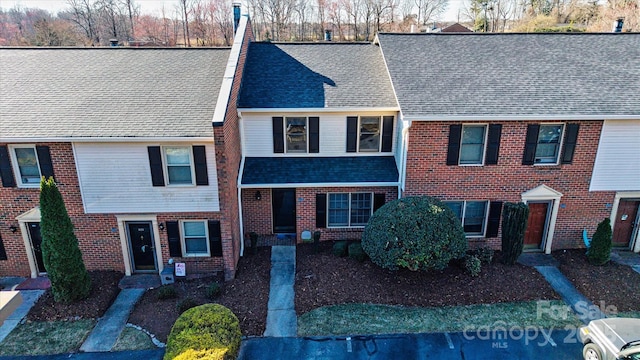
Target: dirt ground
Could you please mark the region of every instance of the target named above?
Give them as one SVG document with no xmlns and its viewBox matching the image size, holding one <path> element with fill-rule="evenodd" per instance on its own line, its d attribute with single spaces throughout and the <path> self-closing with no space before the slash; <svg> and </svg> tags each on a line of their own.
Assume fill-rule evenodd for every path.
<svg viewBox="0 0 640 360">
<path fill-rule="evenodd" d="M 313 245 L 298 245 L 297 256 L 297 271 L 295 287 L 295 299 L 296 311 L 299 315 L 322 306 L 346 303 L 368 303 L 426 307 L 448 306 L 547 299 L 559 299 L 558 295 L 535 269 L 518 264 L 511 266 L 500 264 L 497 252 L 492 264 L 482 266 L 482 271 L 478 277 L 473 277 L 458 266 L 450 266 L 442 272 L 414 272 L 402 269 L 395 272 L 382 269 L 368 260 L 363 262 L 348 258 L 335 257 L 331 252 L 332 242 L 321 243 L 320 253 L 314 254 Z"/>
<path fill-rule="evenodd" d="M 594 266 L 588 263 L 584 249 L 577 250 L 566 250 L 553 252 L 553 257 L 560 262 L 559 269 L 575 286 L 578 290 L 603 310 L 608 306 L 613 306 L 618 311 L 640 311 L 640 275 L 628 266 L 611 262 L 604 266 Z"/>
</svg>

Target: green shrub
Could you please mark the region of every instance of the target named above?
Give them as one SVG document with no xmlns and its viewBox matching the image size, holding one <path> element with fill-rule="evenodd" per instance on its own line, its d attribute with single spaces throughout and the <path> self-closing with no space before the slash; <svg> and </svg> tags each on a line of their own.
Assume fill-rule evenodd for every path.
<svg viewBox="0 0 640 360">
<path fill-rule="evenodd" d="M 473 255 L 474 255 L 480 260 L 482 264 L 489 264 L 492 262 L 494 254 L 494 250 L 491 248 L 487 246 L 476 249 L 476 250 L 473 251 Z"/>
<path fill-rule="evenodd" d="M 177 303 L 176 307 L 179 313 L 182 313 L 188 310 L 197 306 L 198 306 L 198 304 L 193 298 L 189 297 L 183 299 Z"/>
<path fill-rule="evenodd" d="M 82 254 L 79 248 L 78 241 L 74 233 L 74 228 L 65 206 L 62 196 L 53 178 L 46 179 L 42 177 L 40 184 L 40 199 L 42 247 L 42 254 L 44 263 L 51 285 L 51 289 L 55 301 L 67 303 L 79 300 L 88 297 L 91 289 L 91 280 L 83 262 Z"/>
<path fill-rule="evenodd" d="M 366 254 L 362 248 L 362 246 L 360 242 L 354 242 L 348 245 L 348 255 L 349 257 L 361 262 L 365 260 L 366 260 Z"/>
<path fill-rule="evenodd" d="M 459 220 L 450 208 L 440 201 L 431 197 L 408 197 L 389 202 L 375 212 L 370 219 L 362 237 L 362 246 L 364 250 L 374 263 L 384 268 L 394 270 L 403 267 L 412 270 L 428 270 L 432 269 L 441 270 L 447 267 L 450 260 L 462 258 L 465 254 L 467 249 L 467 243 L 463 229 Z"/>
<path fill-rule="evenodd" d="M 347 251 L 348 243 L 345 241 L 336 241 L 333 246 L 332 251 L 334 255 L 341 257 L 343 257 L 347 255 Z"/>
<path fill-rule="evenodd" d="M 529 213 L 529 209 L 527 205 L 523 203 L 510 203 L 508 202 L 504 204 L 502 223 L 502 261 L 504 264 L 513 265 L 522 253 L 524 244 L 524 239 Z"/>
<path fill-rule="evenodd" d="M 158 289 L 157 293 L 157 297 L 159 300 L 163 300 L 177 298 L 178 294 L 177 290 L 173 286 L 169 285 L 164 285 L 159 288 Z"/>
<path fill-rule="evenodd" d="M 167 340 L 166 350 L 164 360 L 175 359 L 212 359 L 231 360 L 237 358 L 241 341 L 241 333 L 238 319 L 230 309 L 218 304 L 205 304 L 185 311 L 176 321 Z"/>
<path fill-rule="evenodd" d="M 587 254 L 588 259 L 591 264 L 600 266 L 609 263 L 612 245 L 612 232 L 609 218 L 605 218 L 602 222 L 599 223 L 596 231 L 593 236 L 589 250 Z"/>
<path fill-rule="evenodd" d="M 222 291 L 220 284 L 216 282 L 214 282 L 209 285 L 206 290 L 206 295 L 209 299 L 213 300 L 220 296 L 220 295 Z"/>
<path fill-rule="evenodd" d="M 469 255 L 465 257 L 464 265 L 466 272 L 470 274 L 474 277 L 476 277 L 480 274 L 481 270 L 481 261 L 477 256 L 473 255 Z"/>
</svg>

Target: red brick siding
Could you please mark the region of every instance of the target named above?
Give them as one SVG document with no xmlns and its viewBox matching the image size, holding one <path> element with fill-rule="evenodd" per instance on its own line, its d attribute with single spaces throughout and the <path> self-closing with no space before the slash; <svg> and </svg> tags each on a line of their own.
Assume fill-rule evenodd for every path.
<svg viewBox="0 0 640 360">
<path fill-rule="evenodd" d="M 234 78 L 223 125 L 214 128 L 215 147 L 220 203 L 222 216 L 221 223 L 225 277 L 228 281 L 234 277 L 240 255 L 240 242 L 242 238 L 239 228 L 240 227 L 237 190 L 237 181 L 241 158 L 241 142 L 239 130 L 239 122 L 237 108 L 237 101 L 241 83 L 246 56 L 249 44 L 254 39 L 250 23 L 246 27 L 245 35 Z"/>
<path fill-rule="evenodd" d="M 329 240 L 360 239 L 363 228 L 316 228 L 316 194 L 323 193 L 365 192 L 384 193 L 386 202 L 397 199 L 397 187 L 329 187 L 325 188 L 296 188 L 296 229 L 298 242 L 302 231 L 307 230 L 313 231 L 318 230 L 322 231 L 321 241 Z M 255 232 L 261 235 L 273 234 L 271 200 L 271 189 L 243 189 L 242 194 L 243 217 L 244 223 L 244 233 Z M 256 191 L 261 191 L 261 200 L 255 200 Z"/>
<path fill-rule="evenodd" d="M 580 124 L 579 134 L 572 164 L 562 164 L 555 166 L 538 166 L 522 165 L 522 161 L 527 125 L 540 122 L 518 121 L 508 121 L 491 123 L 502 123 L 502 133 L 499 155 L 498 165 L 478 166 L 447 166 L 446 161 L 449 127 L 454 122 L 413 122 L 409 135 L 406 182 L 404 196 L 419 195 L 429 195 L 445 200 L 487 200 L 517 202 L 521 201 L 521 194 L 542 184 L 562 193 L 553 242 L 553 249 L 580 247 L 582 240 L 581 234 L 583 229 L 593 232 L 602 219 L 609 216 L 615 192 L 589 192 L 589 185 L 603 121 L 571 121 Z M 496 248 L 500 248 L 500 238 L 481 240 Z"/>
</svg>

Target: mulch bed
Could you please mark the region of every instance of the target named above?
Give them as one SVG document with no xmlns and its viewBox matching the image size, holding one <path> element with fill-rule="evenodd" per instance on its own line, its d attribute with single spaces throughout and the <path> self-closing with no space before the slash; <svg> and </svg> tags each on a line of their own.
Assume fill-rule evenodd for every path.
<svg viewBox="0 0 640 360">
<path fill-rule="evenodd" d="M 319 307 L 344 303 L 368 303 L 426 307 L 453 306 L 488 303 L 524 301 L 544 299 L 559 299 L 558 295 L 535 269 L 518 264 L 511 266 L 502 265 L 499 261 L 500 253 L 495 254 L 493 264 L 483 265 L 481 274 L 477 277 L 473 277 L 457 266 L 450 266 L 442 272 L 414 272 L 407 270 L 390 271 L 382 269 L 368 260 L 361 262 L 353 259 L 337 257 L 331 253 L 332 242 L 320 243 L 320 251 L 316 255 L 313 245 L 297 245 L 297 270 L 295 288 L 295 300 L 296 312 L 300 315 Z"/>
<path fill-rule="evenodd" d="M 136 305 L 128 321 L 145 329 L 156 336 L 159 340 L 165 342 L 173 325 L 180 314 L 177 308 L 178 303 L 189 297 L 198 305 L 213 302 L 221 304 L 232 310 L 239 320 L 242 333 L 246 336 L 262 336 L 265 330 L 270 278 L 270 247 L 260 247 L 257 255 L 250 255 L 248 249 L 245 257 L 240 259 L 235 280 L 223 283 L 221 295 L 213 301 L 206 297 L 206 289 L 213 282 L 223 282 L 222 276 L 177 281 L 175 284 L 169 285 L 175 288 L 178 294 L 178 298 L 162 300 L 158 299 L 159 288 L 147 291 Z"/>
<path fill-rule="evenodd" d="M 594 266 L 589 264 L 583 248 L 579 250 L 565 250 L 554 252 L 552 256 L 560 262 L 559 269 L 574 285 L 578 290 L 604 311 L 609 306 L 613 306 L 619 311 L 640 311 L 640 275 L 628 266 L 611 262 L 604 266 Z"/>
<path fill-rule="evenodd" d="M 90 271 L 92 286 L 89 297 L 85 299 L 67 304 L 55 302 L 50 288 L 41 296 L 31 309 L 27 316 L 27 321 L 46 321 L 67 320 L 90 319 L 96 319 L 102 316 L 113 302 L 119 293 L 118 282 L 123 277 L 122 273 L 114 271 Z"/>
</svg>

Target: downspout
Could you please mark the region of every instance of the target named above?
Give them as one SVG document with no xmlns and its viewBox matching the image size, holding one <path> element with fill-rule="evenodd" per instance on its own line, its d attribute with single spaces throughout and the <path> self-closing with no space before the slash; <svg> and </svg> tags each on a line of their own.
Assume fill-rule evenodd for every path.
<svg viewBox="0 0 640 360">
<path fill-rule="evenodd" d="M 239 173 L 236 186 L 237 187 L 237 191 L 239 218 L 239 223 L 240 231 L 239 233 L 241 237 L 240 255 L 242 258 L 244 253 L 245 243 L 243 221 L 242 198 L 242 191 L 241 184 L 243 175 L 245 159 L 245 142 L 243 141 L 244 137 L 244 130 L 241 111 L 237 111 L 238 115 L 238 123 L 240 136 L 241 154 L 241 161 L 240 166 Z"/>
<path fill-rule="evenodd" d="M 401 179 L 398 191 L 398 198 L 402 198 L 402 192 L 405 188 L 406 180 L 406 173 L 408 152 L 409 140 L 408 135 L 409 137 L 409 131 L 413 122 L 410 120 L 406 122 L 407 126 L 402 128 L 403 145 L 401 163 Z"/>
<path fill-rule="evenodd" d="M 241 190 L 243 190 L 239 187 L 237 187 L 238 195 L 238 200 L 239 220 L 240 234 L 241 238 L 240 249 L 240 257 L 243 257 L 244 249 L 245 245 L 244 244 L 245 238 L 244 240 L 243 227 L 242 205 Z"/>
</svg>

